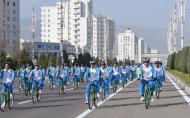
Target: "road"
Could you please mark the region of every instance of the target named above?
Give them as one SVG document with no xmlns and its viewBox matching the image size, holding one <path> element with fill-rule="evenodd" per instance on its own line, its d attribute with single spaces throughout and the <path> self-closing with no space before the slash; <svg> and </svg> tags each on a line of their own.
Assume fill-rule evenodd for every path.
<svg viewBox="0 0 190 118">
<path fill-rule="evenodd" d="M 121 88 L 117 94 L 112 94 L 108 101 L 98 103 L 101 105 L 97 108 L 92 110 L 88 110 L 87 104 L 84 104 L 85 98 L 84 94 L 85 90 L 85 83 L 81 84 L 79 90 L 73 90 L 71 85 L 68 87 L 67 94 L 59 96 L 57 92 L 57 89 L 50 91 L 47 84 L 44 90 L 42 95 L 41 102 L 34 104 L 32 102 L 30 96 L 24 96 L 24 91 L 17 91 L 18 87 L 14 86 L 15 92 L 15 105 L 13 110 L 6 109 L 6 112 L 0 112 L 0 117 L 3 118 L 62 118 L 74 118 L 78 116 L 78 118 L 82 117 L 91 118 L 115 118 L 113 117 L 120 118 L 152 118 L 150 117 L 159 118 L 189 118 L 190 114 L 190 107 L 186 101 L 176 89 L 173 85 L 169 79 L 167 79 L 162 92 L 160 99 L 153 102 L 151 102 L 151 106 L 149 110 L 145 109 L 144 102 L 140 102 L 139 89 L 139 82 L 137 81 L 131 82 L 127 87 L 123 89 Z"/>
</svg>

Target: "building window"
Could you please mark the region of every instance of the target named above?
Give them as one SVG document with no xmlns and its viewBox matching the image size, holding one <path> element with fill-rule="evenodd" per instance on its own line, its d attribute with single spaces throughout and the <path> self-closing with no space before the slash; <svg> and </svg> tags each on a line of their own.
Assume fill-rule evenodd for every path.
<svg viewBox="0 0 190 118">
<path fill-rule="evenodd" d="M 16 10 L 13 10 L 13 14 L 16 14 Z"/>
<path fill-rule="evenodd" d="M 13 2 L 13 6 L 16 6 L 16 4 L 17 3 Z"/>
<path fill-rule="evenodd" d="M 7 6 L 9 6 L 9 2 L 7 0 Z"/>
<path fill-rule="evenodd" d="M 16 19 L 17 18 L 13 17 L 13 21 L 16 21 Z"/>
</svg>

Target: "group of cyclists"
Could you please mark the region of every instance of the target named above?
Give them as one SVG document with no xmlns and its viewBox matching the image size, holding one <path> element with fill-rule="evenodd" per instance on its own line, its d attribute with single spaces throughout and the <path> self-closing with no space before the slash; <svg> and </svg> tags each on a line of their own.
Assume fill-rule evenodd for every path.
<svg viewBox="0 0 190 118">
<path fill-rule="evenodd" d="M 28 64 L 21 66 L 17 72 L 15 72 L 10 68 L 12 63 L 8 62 L 4 62 L 4 68 L 0 70 L 0 81 L 2 84 L 2 92 L 1 90 L 2 95 L 5 94 L 5 89 L 7 89 L 10 94 L 10 98 L 14 98 L 13 91 L 13 86 L 16 75 L 19 77 L 19 91 L 26 89 L 27 82 L 28 84 L 28 90 L 31 95 L 37 86 L 39 88 L 38 93 L 41 94 L 44 87 L 46 78 L 47 78 L 48 82 L 50 85 L 50 89 L 54 89 L 58 84 L 58 88 L 63 87 L 63 93 L 65 93 L 67 89 L 66 89 L 68 85 L 72 82 L 73 83 L 73 87 L 77 89 L 81 82 L 87 82 L 86 87 L 85 96 L 86 100 L 85 103 L 88 104 L 89 102 L 89 91 L 91 91 L 92 83 L 93 81 L 93 86 L 97 97 L 99 97 L 103 87 L 105 90 L 105 98 L 109 97 L 110 89 L 114 88 L 125 87 L 129 81 L 132 81 L 136 79 L 140 81 L 140 88 L 141 102 L 145 99 L 144 95 L 145 91 L 145 86 L 148 82 L 150 88 L 151 96 L 151 101 L 154 101 L 153 96 L 155 93 L 155 87 L 156 81 L 161 91 L 163 85 L 165 81 L 165 69 L 161 61 L 157 61 L 153 63 L 151 63 L 149 58 L 147 57 L 143 59 L 143 64 L 137 64 L 133 63 L 130 65 L 123 63 L 122 65 L 118 65 L 117 62 L 113 62 L 113 65 L 109 65 L 103 60 L 99 66 L 94 60 L 90 60 L 90 67 L 84 66 L 85 65 L 74 64 L 74 66 L 70 67 L 65 63 L 59 66 L 55 67 L 52 64 L 46 69 L 39 65 L 34 65 L 34 69 L 32 69 L 32 65 Z M 3 101 L 1 96 L 1 108 L 5 106 L 5 100 Z M 71 82 L 70 80 L 71 77 Z"/>
</svg>

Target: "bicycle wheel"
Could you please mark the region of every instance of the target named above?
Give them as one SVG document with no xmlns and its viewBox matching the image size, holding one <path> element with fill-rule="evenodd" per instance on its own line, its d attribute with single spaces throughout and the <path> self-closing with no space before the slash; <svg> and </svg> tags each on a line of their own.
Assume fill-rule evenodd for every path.
<svg viewBox="0 0 190 118">
<path fill-rule="evenodd" d="M 117 89 L 116 80 L 114 78 L 113 85 L 113 93 L 116 93 Z"/>
<path fill-rule="evenodd" d="M 98 101 L 97 93 L 95 91 L 94 94 L 94 99 L 93 97 L 94 101 L 94 106 L 97 107 Z"/>
<path fill-rule="evenodd" d="M 149 97 L 149 93 L 147 89 L 145 92 L 145 97 L 144 95 L 145 99 L 145 108 L 148 109 L 149 109 L 150 101 Z"/>
<path fill-rule="evenodd" d="M 122 78 L 121 85 L 124 89 L 124 78 Z"/>
<path fill-rule="evenodd" d="M 104 101 L 104 91 L 103 86 L 100 91 L 101 96 L 101 100 Z"/>
<path fill-rule="evenodd" d="M 53 88 L 53 79 L 51 77 L 50 82 L 50 90 L 54 89 Z"/>
<path fill-rule="evenodd" d="M 36 99 L 37 93 L 36 88 L 35 88 L 32 93 L 32 102 L 35 103 L 36 103 L 36 101 L 37 97 Z"/>
<path fill-rule="evenodd" d="M 88 93 L 88 105 L 89 109 L 92 109 L 93 105 L 93 94 L 90 90 Z"/>
<path fill-rule="evenodd" d="M 36 97 L 37 95 L 37 101 L 40 102 L 41 98 L 41 96 L 39 92 L 39 87 L 37 87 L 37 92 Z"/>
<path fill-rule="evenodd" d="M 156 86 L 156 91 L 155 89 L 156 98 L 159 99 L 160 90 L 157 84 Z"/>
<path fill-rule="evenodd" d="M 8 103 L 9 109 L 13 109 L 14 103 L 14 95 L 13 93 L 11 98 L 9 91 L 8 93 Z"/>
<path fill-rule="evenodd" d="M 2 94 L 1 97 L 1 111 L 5 111 L 6 107 L 6 98 L 5 94 Z"/>
<path fill-rule="evenodd" d="M 29 92 L 29 82 L 27 80 L 25 87 L 25 96 L 28 96 Z"/>
</svg>

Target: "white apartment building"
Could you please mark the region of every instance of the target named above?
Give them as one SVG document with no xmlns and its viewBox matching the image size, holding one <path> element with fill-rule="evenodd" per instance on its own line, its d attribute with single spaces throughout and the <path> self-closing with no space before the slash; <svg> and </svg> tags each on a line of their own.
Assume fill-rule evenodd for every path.
<svg viewBox="0 0 190 118">
<path fill-rule="evenodd" d="M 0 9 L 1 7 L 0 14 L 0 43 L 2 47 L 2 44 L 5 44 L 5 47 L 3 47 L 9 56 L 11 56 L 14 52 L 14 51 L 18 49 L 20 36 L 20 0 L 1 0 L 0 3 Z M 6 35 L 3 35 L 4 34 Z"/>
<path fill-rule="evenodd" d="M 149 44 L 145 43 L 144 46 L 144 53 L 147 54 L 151 53 L 151 46 L 150 48 Z"/>
<path fill-rule="evenodd" d="M 151 49 L 150 53 L 153 54 L 160 54 L 160 52 L 156 49 Z M 151 62 L 160 61 L 162 59 L 158 58 L 151 58 Z"/>
<path fill-rule="evenodd" d="M 144 39 L 142 37 L 138 39 L 138 63 L 142 63 L 143 59 L 142 55 L 144 54 Z"/>
<path fill-rule="evenodd" d="M 70 42 L 72 45 L 76 45 L 76 47 L 80 47 L 83 49 L 86 45 L 89 49 L 92 37 L 91 32 L 92 34 L 92 22 L 91 22 L 93 11 L 93 1 L 91 0 L 71 0 L 68 2 L 63 2 L 62 16 L 63 20 L 63 40 Z M 41 12 L 42 18 L 41 17 L 42 30 L 42 41 L 45 42 L 55 42 L 59 43 L 61 39 L 61 3 L 59 2 L 58 1 L 56 6 L 53 6 L 41 7 L 42 13 Z"/>
<path fill-rule="evenodd" d="M 60 40 L 68 41 L 68 30 L 65 29 L 68 29 L 68 11 L 68 2 L 64 2 L 62 6 L 63 6 L 62 12 L 61 10 L 61 3 L 59 2 L 58 1 L 56 6 L 51 6 L 41 7 L 41 26 L 42 24 L 41 31 L 41 36 L 42 42 L 52 42 L 59 43 L 62 41 Z M 61 21 L 61 16 L 64 19 L 62 20 Z M 63 34 L 61 34 L 61 29 L 63 32 Z M 60 26 L 63 24 L 63 27 Z M 62 13 L 62 16 L 61 14 Z M 62 22 L 64 23 L 61 23 Z"/>
<path fill-rule="evenodd" d="M 115 40 L 115 21 L 113 20 L 100 15 L 96 15 L 95 17 L 94 15 L 92 19 L 93 23 L 93 32 L 92 47 L 92 56 L 96 58 L 99 57 L 99 59 L 106 60 L 108 58 L 113 58 L 113 47 Z"/>
<path fill-rule="evenodd" d="M 118 36 L 118 59 L 121 60 L 127 59 L 134 60 L 137 62 L 138 62 L 138 38 L 136 34 L 132 31 L 133 30 L 129 28 L 123 33 L 119 33 Z"/>
</svg>

